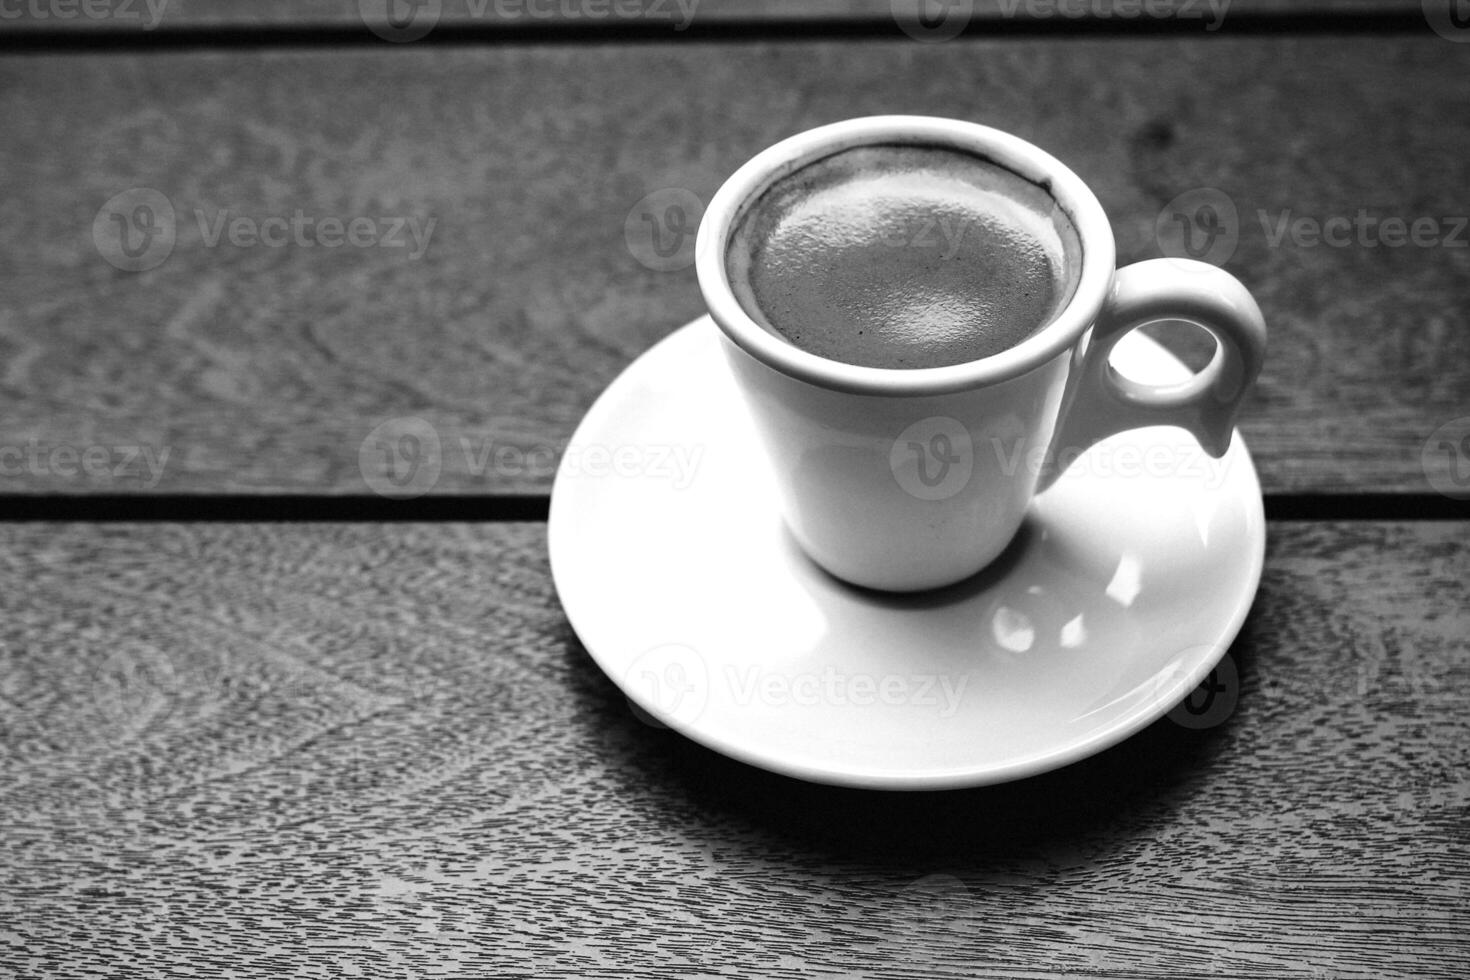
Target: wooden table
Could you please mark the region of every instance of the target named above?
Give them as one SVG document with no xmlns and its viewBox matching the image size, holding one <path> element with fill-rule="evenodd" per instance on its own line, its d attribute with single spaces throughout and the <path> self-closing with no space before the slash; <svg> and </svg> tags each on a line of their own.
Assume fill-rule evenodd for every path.
<svg viewBox="0 0 1470 980">
<path fill-rule="evenodd" d="M 708 0 L 681 26 L 653 0 L 598 20 L 584 0 L 550 11 L 445 0 L 425 37 L 397 42 L 371 2 L 280 3 L 173 0 L 151 21 L 146 3 L 29 0 L 0 9 L 0 504 L 1 776 L 0 975 L 23 977 L 753 976 L 758 977 L 1463 977 L 1470 954 L 1470 646 L 1470 232 L 1470 36 L 1432 2 L 1237 0 L 1219 25 L 1089 4 L 1081 19 L 997 0 L 945 7 L 966 29 L 943 44 L 911 4 Z M 987 121 L 1049 148 L 1092 184 L 1113 220 L 1123 262 L 1158 254 L 1156 217 L 1182 194 L 1230 202 L 1237 217 L 1222 263 L 1254 289 L 1271 327 L 1271 357 L 1241 426 L 1260 470 L 1270 522 L 1264 583 L 1230 659 L 1232 709 L 1203 729 L 1162 721 L 1103 755 L 1036 779 L 959 793 L 887 794 L 812 786 L 739 765 L 638 720 L 572 635 L 548 575 L 544 522 L 551 464 L 596 394 L 644 349 L 702 311 L 687 253 L 659 257 L 636 219 L 650 193 L 701 205 L 735 166 L 776 139 L 829 120 L 876 112 L 917 112 Z M 364 441 L 375 426 L 411 415 L 436 428 L 447 448 L 425 496 L 391 500 Z M 1309 233 L 1360 213 L 1378 230 L 1336 245 Z M 244 233 L 299 214 L 308 231 L 272 247 Z M 158 204 L 124 253 L 113 221 Z M 1394 246 L 1386 219 L 1426 231 Z"/>
</svg>

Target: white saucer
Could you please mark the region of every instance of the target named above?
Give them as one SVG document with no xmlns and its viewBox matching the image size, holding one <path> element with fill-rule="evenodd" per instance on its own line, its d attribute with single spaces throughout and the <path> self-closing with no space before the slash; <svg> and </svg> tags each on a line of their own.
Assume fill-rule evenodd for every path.
<svg viewBox="0 0 1470 980">
<path fill-rule="evenodd" d="M 1100 752 L 1167 714 L 1207 676 L 1242 626 L 1263 569 L 1265 530 L 1259 482 L 1239 433 L 1224 460 L 1210 460 L 1182 430 L 1152 427 L 1111 438 L 1090 450 L 1035 502 L 1027 525 L 1001 559 L 973 579 L 937 592 L 902 597 L 849 587 L 812 564 L 789 537 L 778 514 L 766 466 L 718 348 L 716 327 L 705 317 L 670 335 L 632 364 L 593 405 L 570 443 L 553 488 L 548 531 L 551 567 L 566 615 L 595 661 L 640 709 L 701 744 L 748 763 L 811 781 L 884 789 L 937 789 L 994 783 L 1040 773 Z M 1134 378 L 1169 381 L 1187 376 L 1187 368 L 1136 330 L 1114 352 L 1113 363 Z"/>
</svg>

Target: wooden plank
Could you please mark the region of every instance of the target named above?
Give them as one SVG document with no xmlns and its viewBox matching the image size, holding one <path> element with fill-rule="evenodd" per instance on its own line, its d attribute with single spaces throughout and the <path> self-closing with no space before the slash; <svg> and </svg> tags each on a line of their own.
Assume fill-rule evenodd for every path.
<svg viewBox="0 0 1470 980">
<path fill-rule="evenodd" d="M 552 592 L 541 525 L 12 525 L 0 527 L 0 636 L 4 690 L 4 961 L 13 976 L 322 976 L 747 976 L 1381 978 L 1462 976 L 1470 938 L 1470 779 L 1463 718 L 1470 707 L 1470 524 L 1273 524 L 1263 588 L 1231 657 L 1239 680 L 1218 726 L 1191 730 L 1164 720 L 1105 754 L 1044 777 L 977 791 L 908 795 L 836 790 L 794 782 L 736 764 L 637 720 L 575 641 Z"/>
<path fill-rule="evenodd" d="M 416 40 L 443 31 L 623 27 L 667 27 L 673 32 L 735 24 L 766 23 L 778 28 L 799 25 L 846 24 L 907 29 L 926 40 L 1018 22 L 1072 27 L 1081 22 L 1123 25 L 1167 21 L 1211 31 L 1230 28 L 1231 20 L 1279 17 L 1308 18 L 1350 18 L 1414 14 L 1422 9 L 1420 0 L 943 0 L 924 6 L 927 0 L 396 0 L 395 20 L 388 20 L 388 0 L 223 0 L 12 0 L 0 5 L 0 35 L 53 34 L 104 32 L 122 35 L 211 30 L 352 30 L 394 41 Z"/>
<path fill-rule="evenodd" d="M 0 300 L 0 492 L 369 492 L 358 459 L 368 433 L 389 418 L 423 417 L 450 447 L 434 492 L 545 492 L 554 458 L 597 393 L 644 349 L 703 310 L 688 258 L 691 238 L 665 262 L 640 217 L 666 198 L 696 210 L 740 162 L 782 137 L 823 122 L 882 110 L 972 118 L 1015 132 L 1054 152 L 1093 185 L 1111 216 L 1125 261 L 1156 255 L 1169 204 L 1224 200 L 1236 210 L 1239 238 L 1225 261 L 1258 295 L 1273 332 L 1270 359 L 1243 426 L 1270 492 L 1425 491 L 1425 450 L 1441 427 L 1465 416 L 1470 379 L 1470 274 L 1461 189 L 1470 183 L 1469 48 L 1436 37 L 1130 41 L 724 44 L 292 51 L 31 57 L 0 62 L 0 248 L 10 285 Z M 1292 230 L 1355 217 L 1361 208 L 1372 218 L 1429 219 L 1438 247 L 1326 246 Z M 135 189 L 159 191 L 176 218 L 141 257 L 166 259 L 146 272 L 124 272 L 117 219 L 142 247 Z M 222 222 L 294 221 L 306 219 L 301 237 L 231 238 Z M 316 222 L 367 221 L 357 245 L 314 247 Z M 503 445 L 525 466 L 483 465 Z"/>
</svg>

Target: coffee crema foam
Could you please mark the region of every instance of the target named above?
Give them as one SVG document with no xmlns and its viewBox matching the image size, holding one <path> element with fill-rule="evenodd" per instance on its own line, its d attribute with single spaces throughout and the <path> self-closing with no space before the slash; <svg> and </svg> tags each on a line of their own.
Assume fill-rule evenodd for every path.
<svg viewBox="0 0 1470 980">
<path fill-rule="evenodd" d="M 726 254 L 727 274 L 738 302 L 762 328 L 813 354 L 850 364 L 883 368 L 928 368 L 975 361 L 1015 346 L 1051 321 L 1072 296 L 1081 253 L 1077 233 L 1048 192 L 996 164 L 960 150 L 930 146 L 873 145 L 839 151 L 774 182 L 739 218 Z"/>
</svg>

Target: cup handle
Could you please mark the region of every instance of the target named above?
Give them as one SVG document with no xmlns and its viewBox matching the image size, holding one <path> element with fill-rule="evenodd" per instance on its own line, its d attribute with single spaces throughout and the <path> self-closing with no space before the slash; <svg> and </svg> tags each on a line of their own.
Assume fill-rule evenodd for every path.
<svg viewBox="0 0 1470 980">
<path fill-rule="evenodd" d="M 1074 356 L 1073 375 L 1037 490 L 1047 489 L 1078 454 L 1108 436 L 1136 427 L 1174 424 L 1191 432 L 1211 457 L 1221 458 L 1229 447 L 1238 410 L 1263 365 L 1267 331 L 1257 303 L 1237 278 L 1214 266 L 1193 260 L 1168 258 L 1142 261 L 1118 270 L 1108 298 L 1087 342 Z M 1121 375 L 1108 361 L 1114 345 L 1133 329 L 1159 321 L 1186 321 L 1197 325 L 1216 337 L 1217 351 L 1207 367 L 1186 382 L 1162 385 L 1139 383 Z"/>
</svg>

